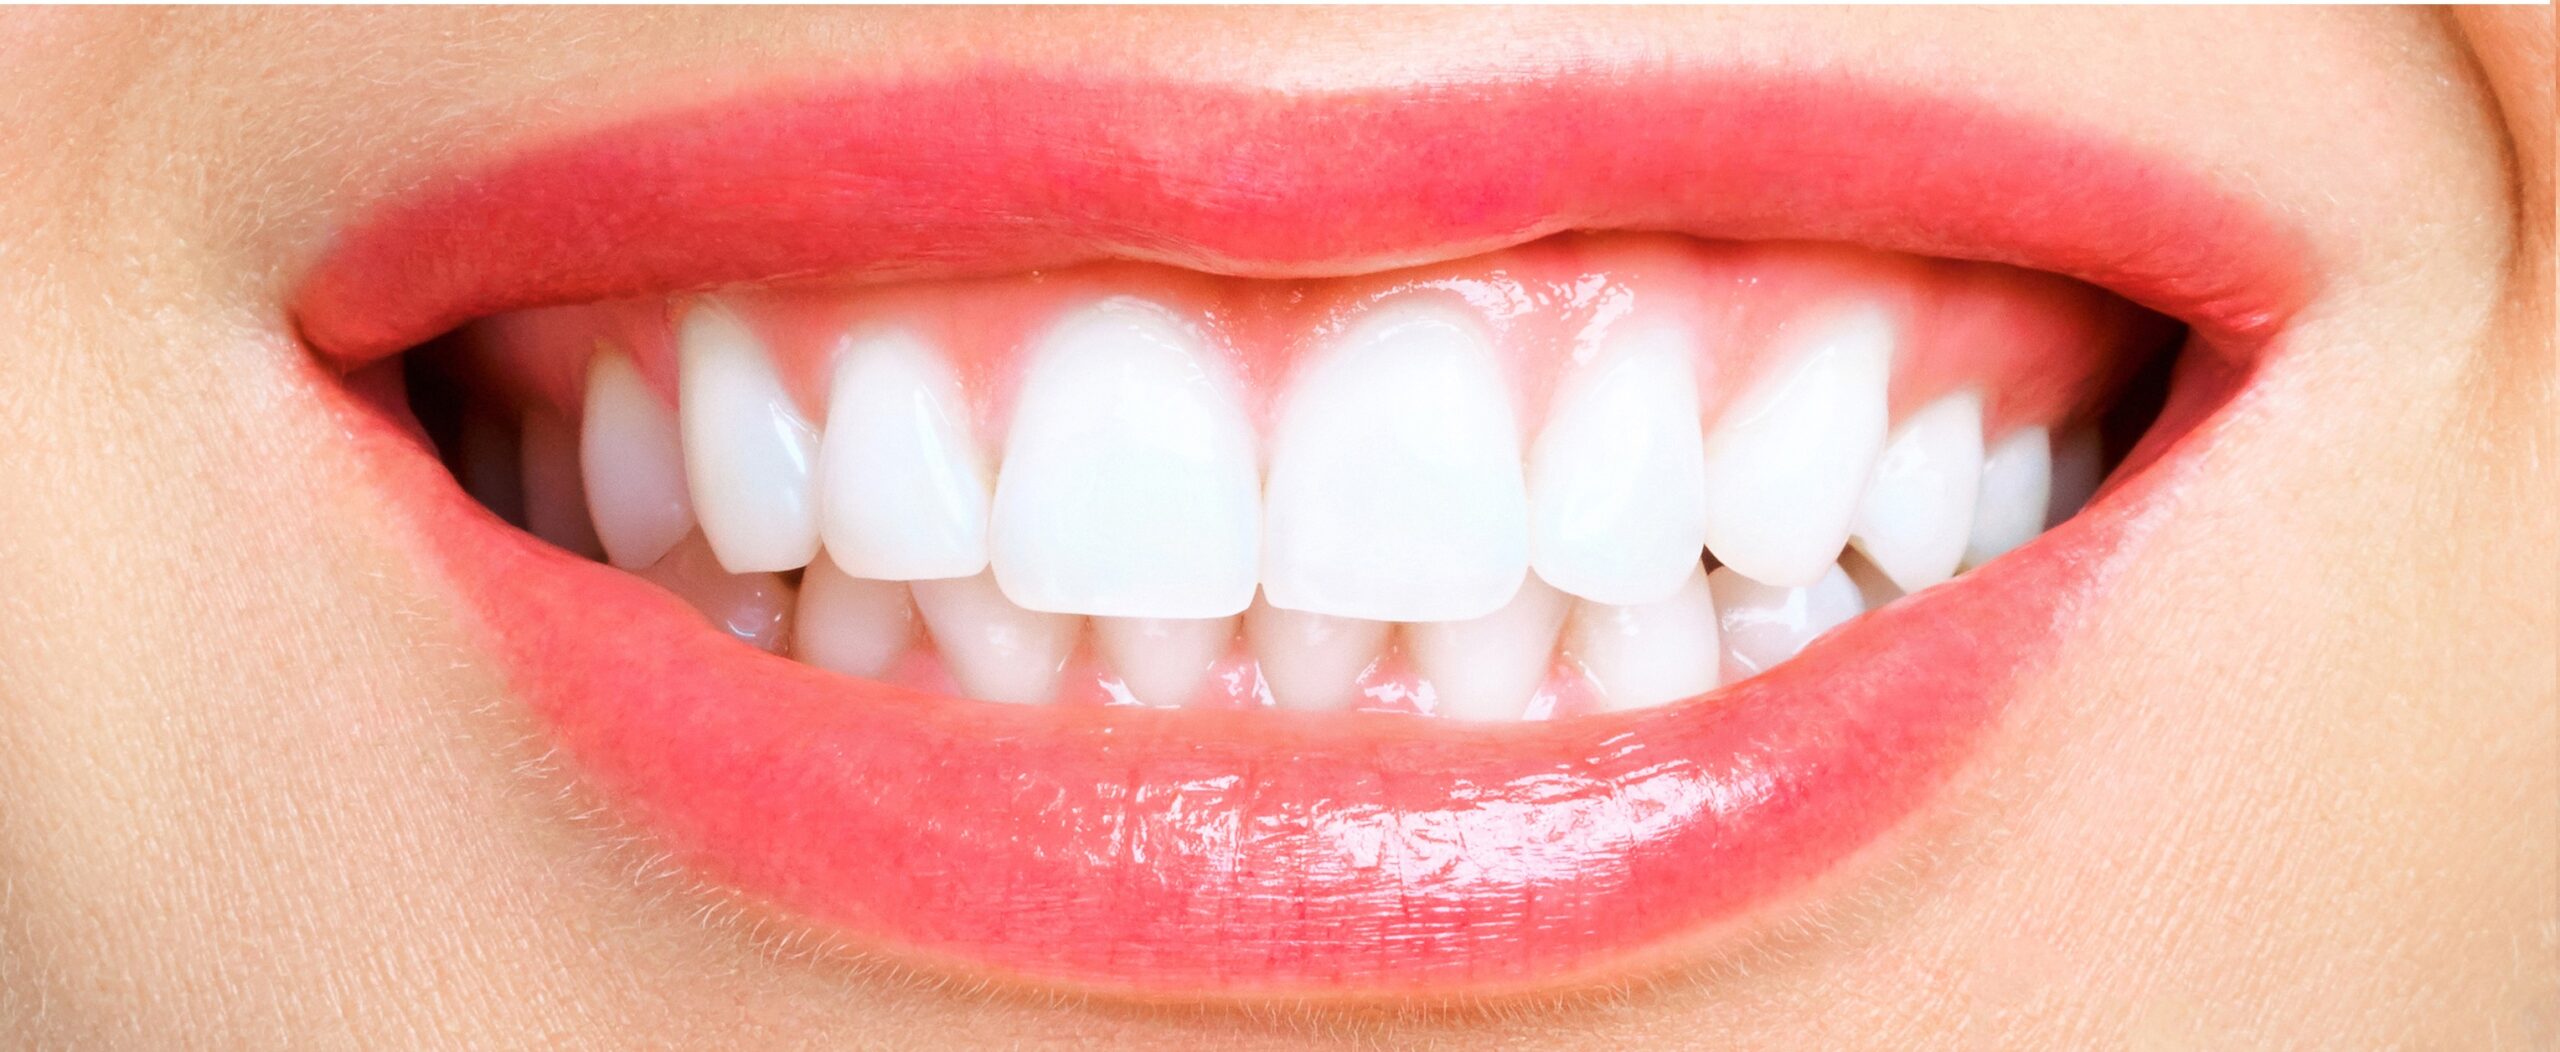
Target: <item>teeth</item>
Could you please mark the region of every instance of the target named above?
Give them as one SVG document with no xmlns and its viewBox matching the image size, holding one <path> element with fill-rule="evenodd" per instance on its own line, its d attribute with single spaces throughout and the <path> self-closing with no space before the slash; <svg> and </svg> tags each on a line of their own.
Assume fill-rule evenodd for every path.
<svg viewBox="0 0 2560 1052">
<path fill-rule="evenodd" d="M 1820 579 L 1847 541 L 1857 503 L 1884 438 L 1887 421 L 1887 393 L 1895 334 L 1893 321 L 1877 309 L 1859 309 L 1832 319 L 1818 338 L 1728 409 L 1706 444 L 1707 544 L 1719 561 L 1760 581 L 1801 586 Z"/>
<path fill-rule="evenodd" d="M 680 406 L 687 476 L 702 529 L 722 565 L 733 572 L 790 570 L 807 564 L 819 549 L 819 525 L 811 470 L 819 435 L 798 413 L 757 338 L 738 319 L 716 304 L 704 303 L 687 312 L 679 328 Z"/>
<path fill-rule="evenodd" d="M 530 413 L 523 419 L 520 474 L 524 493 L 526 528 L 534 535 L 562 549 L 590 558 L 600 554 L 601 548 L 587 509 L 580 473 L 578 438 L 573 427 L 545 413 Z"/>
<path fill-rule="evenodd" d="M 1978 566 L 2030 540 L 2044 528 L 2053 482 L 2052 452 L 2048 432 L 2042 427 L 2023 427 L 1991 447 L 1984 460 L 1971 530 L 1964 558 L 1965 567 Z"/>
<path fill-rule="evenodd" d="M 1211 619 L 1168 619 L 1101 617 L 1092 619 L 1097 647 L 1117 672 L 1133 697 L 1149 706 L 1172 707 L 1191 699 L 1213 664 L 1226 654 L 1240 624 L 1240 617 Z"/>
<path fill-rule="evenodd" d="M 793 585 L 781 575 L 767 572 L 733 574 L 724 570 L 701 535 L 695 533 L 682 541 L 652 565 L 637 574 L 673 592 L 705 616 L 714 625 L 741 640 L 768 652 L 779 652 L 789 636 L 790 619 L 794 605 Z"/>
<path fill-rule="evenodd" d="M 1633 604 L 1654 601 L 1678 589 L 1696 567 L 1705 541 L 1704 453 L 1689 334 L 1677 327 L 1656 325 L 1614 338 L 1599 359 L 1568 381 L 1531 453 L 1532 564 L 1539 576 L 1563 591 L 1606 604 Z"/>
<path fill-rule="evenodd" d="M 1305 368 L 1285 395 L 1271 448 L 1263 574 L 1266 599 L 1277 607 L 1376 620 L 1447 621 L 1477 618 L 1497 610 L 1514 595 L 1526 574 L 1528 534 L 1525 486 L 1511 394 L 1489 344 L 1470 318 L 1443 307 L 1408 304 L 1375 310 Z"/>
<path fill-rule="evenodd" d="M 869 677 L 880 675 L 908 650 L 915 631 L 907 587 L 899 582 L 850 577 L 825 554 L 807 568 L 802 580 L 794 619 L 793 654 L 802 661 L 854 676 Z"/>
<path fill-rule="evenodd" d="M 1861 553 L 1853 550 L 1842 557 L 1839 565 L 1858 589 L 1863 609 L 1870 612 L 1904 596 L 1904 591 Z"/>
<path fill-rule="evenodd" d="M 1918 411 L 1894 431 L 1876 463 L 1859 506 L 1854 532 L 1858 548 L 1904 591 L 1914 591 L 1952 578 L 1964 554 L 1983 466 L 1981 397 L 1973 392 L 1962 392 L 1941 398 Z"/>
<path fill-rule="evenodd" d="M 655 563 L 695 528 L 695 517 L 683 470 L 684 452 L 675 416 L 662 404 L 630 361 L 616 352 L 598 353 L 589 368 L 580 437 L 580 467 L 596 534 L 613 565 L 635 570 Z"/>
<path fill-rule="evenodd" d="M 1721 679 L 1717 616 L 1704 567 L 1693 563 L 1684 579 L 1670 595 L 1644 604 L 1618 605 L 1584 602 L 1574 610 L 1567 647 L 1603 696 L 1606 710 L 1623 710 L 1648 707 L 1686 698 L 1714 689 Z"/>
<path fill-rule="evenodd" d="M 1404 638 L 1421 677 L 1430 683 L 1438 701 L 1437 714 L 1468 720 L 1506 720 L 1519 718 L 1551 668 L 1558 633 L 1571 599 L 1533 576 L 1525 581 L 1511 601 L 1491 614 L 1466 621 L 1421 623 L 1406 626 Z"/>
<path fill-rule="evenodd" d="M 959 380 L 940 355 L 908 332 L 885 332 L 854 340 L 835 372 L 821 452 L 824 543 L 829 555 L 845 572 L 858 577 L 894 581 L 973 576 L 987 567 L 988 487 Z"/>
<path fill-rule="evenodd" d="M 2051 487 L 2046 526 L 2056 525 L 2077 513 L 2097 491 L 2104 475 L 2101 439 L 2094 425 L 2085 424 L 2063 431 L 2054 438 L 2051 453 Z"/>
<path fill-rule="evenodd" d="M 1310 710 L 1345 709 L 1357 699 L 1357 679 L 1376 659 L 1385 644 L 1391 626 L 1381 621 L 1353 619 L 1274 607 L 1265 602 L 1255 602 L 1244 615 L 1247 639 L 1276 705 L 1283 708 Z"/>
<path fill-rule="evenodd" d="M 1719 616 L 1724 680 L 1739 681 L 1790 658 L 1825 631 L 1864 612 L 1858 586 L 1835 564 L 1805 587 L 1783 587 L 1761 583 L 1724 566 L 1708 575 L 1711 594 Z"/>
<path fill-rule="evenodd" d="M 994 503 L 993 566 L 1007 597 L 1034 610 L 1149 618 L 1215 618 L 1242 613 L 1253 597 L 1259 563 L 1261 507 L 1254 436 L 1227 377 L 1197 338 L 1158 307 L 1120 297 L 1094 306 L 1054 328 L 1035 349 L 1016 405 Z"/>
<path fill-rule="evenodd" d="M 915 582 L 910 586 L 914 601 L 947 668 L 967 695 L 985 700 L 1033 704 L 1051 701 L 1083 618 L 1077 616 L 1026 610 L 1008 601 L 989 574 Z"/>
</svg>

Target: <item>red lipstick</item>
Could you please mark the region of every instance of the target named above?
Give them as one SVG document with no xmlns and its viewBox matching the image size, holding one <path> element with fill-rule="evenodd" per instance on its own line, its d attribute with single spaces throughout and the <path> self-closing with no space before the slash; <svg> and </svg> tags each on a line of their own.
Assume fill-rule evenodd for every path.
<svg viewBox="0 0 2560 1052">
<path fill-rule="evenodd" d="M 690 866 L 757 899 L 895 954 L 981 972 L 1145 995 L 1368 995 L 1523 990 L 1583 977 L 1802 889 L 1922 807 L 1995 726 L 2016 684 L 2048 658 L 2120 566 L 2159 489 L 2211 434 L 2195 425 L 2226 402 L 2308 291 L 2294 237 L 2187 173 L 2091 137 L 1948 101 L 1840 83 L 1749 77 L 1560 78 L 1344 94 L 991 75 L 723 103 L 585 134 L 432 187 L 347 231 L 295 299 L 301 330 L 324 360 L 351 369 L 473 318 L 520 307 L 818 275 L 853 280 L 983 274 L 1121 255 L 1246 276 L 1340 273 L 1465 253 L 1568 229 L 1637 228 L 1720 238 L 1812 239 L 2014 264 L 2080 278 L 2186 322 L 2220 368 L 2194 368 L 2144 448 L 2091 510 L 1981 570 L 1868 615 L 1768 674 L 1667 709 L 1503 727 L 1448 727 L 1374 713 L 1004 707 L 838 677 L 736 644 L 639 579 L 544 546 L 469 502 L 396 413 L 345 400 L 380 490 L 482 629 L 486 646 L 585 777 Z M 1496 129 L 1526 151 L 1485 150 Z"/>
</svg>

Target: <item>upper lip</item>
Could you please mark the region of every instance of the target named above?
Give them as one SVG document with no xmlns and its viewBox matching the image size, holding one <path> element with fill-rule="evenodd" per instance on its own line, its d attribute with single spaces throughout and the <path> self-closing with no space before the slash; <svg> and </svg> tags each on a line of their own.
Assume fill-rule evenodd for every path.
<svg viewBox="0 0 2560 1052">
<path fill-rule="evenodd" d="M 1957 585 L 1915 596 L 1705 705 L 1506 731 L 1396 728 L 1279 713 L 1042 709 L 939 703 L 754 654 L 703 631 L 679 606 L 619 573 L 573 562 L 475 512 L 412 439 L 350 400 L 389 499 L 409 511 L 526 697 L 595 782 L 694 865 L 787 909 L 911 953 L 1041 978 L 1123 990 L 1321 993 L 1515 989 L 1557 981 L 1747 909 L 1824 872 L 1915 809 L 1983 736 L 2015 676 L 2060 638 L 2062 616 L 2104 584 L 2170 456 L 2089 513 Z M 2086 133 L 2012 118 L 1967 100 L 1774 74 L 1575 76 L 1316 94 L 997 72 L 723 102 L 592 132 L 432 186 L 347 230 L 292 301 L 303 336 L 321 356 L 351 368 L 501 309 L 754 281 L 979 273 L 1122 255 L 1244 275 L 1331 273 L 1451 255 L 1572 228 L 1639 228 L 1732 238 L 1810 238 L 2030 266 L 2088 280 L 2190 324 L 2199 345 L 2245 365 L 2261 354 L 2309 292 L 2297 237 L 2189 174 Z M 1488 128 L 1530 148 L 1486 150 Z M 2172 400 L 2189 422 L 2213 399 Z"/>
</svg>

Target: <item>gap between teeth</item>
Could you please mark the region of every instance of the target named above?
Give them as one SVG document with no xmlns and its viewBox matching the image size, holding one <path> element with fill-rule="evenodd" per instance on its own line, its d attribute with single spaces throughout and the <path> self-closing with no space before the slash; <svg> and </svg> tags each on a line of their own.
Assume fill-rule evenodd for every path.
<svg viewBox="0 0 2560 1052">
<path fill-rule="evenodd" d="M 592 360 L 578 427 L 528 419 L 522 450 L 529 525 L 556 544 L 592 550 L 675 591 L 740 639 L 854 676 L 888 676 L 928 656 L 961 694 L 996 702 L 1048 702 L 1089 671 L 1113 699 L 1163 707 L 1224 697 L 1310 710 L 1374 702 L 1391 665 L 1424 708 L 1461 719 L 1504 720 L 1550 713 L 1568 695 L 1582 708 L 1626 710 L 1687 698 L 1784 661 L 1832 626 L 1996 557 L 2077 509 L 2099 478 L 2094 432 L 2023 427 L 1986 437 L 1981 393 L 1954 391 L 1894 422 L 1886 413 L 1897 332 L 1882 312 L 1843 308 L 1815 321 L 1711 423 L 1700 420 L 1692 336 L 1668 320 L 1621 325 L 1562 380 L 1536 434 L 1524 434 L 1482 323 L 1448 303 L 1419 299 L 1375 309 L 1294 370 L 1262 438 L 1210 337 L 1146 300 L 1119 296 L 1070 312 L 1032 342 L 1003 444 L 991 456 L 954 367 L 929 343 L 893 328 L 848 335 L 821 422 L 802 414 L 751 330 L 714 301 L 695 303 L 678 323 L 681 406 L 672 410 L 611 347 Z"/>
</svg>

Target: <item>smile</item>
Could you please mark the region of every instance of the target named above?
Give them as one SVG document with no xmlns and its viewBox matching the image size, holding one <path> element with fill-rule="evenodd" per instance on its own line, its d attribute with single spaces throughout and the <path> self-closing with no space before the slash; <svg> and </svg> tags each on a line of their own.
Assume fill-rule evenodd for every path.
<svg viewBox="0 0 2560 1052">
<path fill-rule="evenodd" d="M 1635 967 L 1806 891 L 1918 813 L 1998 728 L 2010 698 L 2128 566 L 2159 492 L 2187 471 L 2308 295 L 2294 238 L 2259 214 L 2092 131 L 2023 123 L 1966 100 L 1775 76 L 1553 77 L 1368 93 L 1302 93 L 994 75 L 939 82 L 838 86 L 635 119 L 456 175 L 346 229 L 294 303 L 376 477 L 577 773 L 683 863 L 762 907 L 921 964 L 1130 995 L 1362 996 L 1527 991 Z"/>
</svg>

